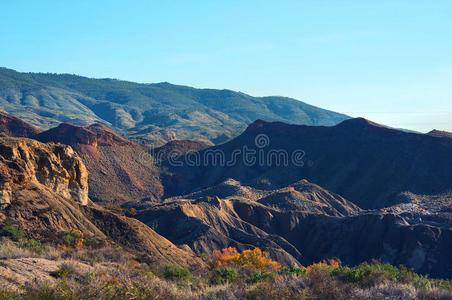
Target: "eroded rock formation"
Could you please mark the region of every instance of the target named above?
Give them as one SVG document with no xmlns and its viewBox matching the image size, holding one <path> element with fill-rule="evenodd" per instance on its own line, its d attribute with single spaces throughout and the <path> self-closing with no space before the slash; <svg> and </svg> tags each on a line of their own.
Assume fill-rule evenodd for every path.
<svg viewBox="0 0 452 300">
<path fill-rule="evenodd" d="M 3 206 L 10 203 L 12 194 L 13 185 L 22 185 L 28 183 L 33 183 L 42 185 L 46 188 L 67 199 L 75 201 L 83 205 L 88 205 L 88 173 L 85 166 L 79 157 L 70 146 L 58 144 L 43 144 L 33 140 L 20 138 L 5 138 L 0 138 L 0 164 L 2 172 L 0 179 L 0 188 L 1 202 Z"/>
</svg>

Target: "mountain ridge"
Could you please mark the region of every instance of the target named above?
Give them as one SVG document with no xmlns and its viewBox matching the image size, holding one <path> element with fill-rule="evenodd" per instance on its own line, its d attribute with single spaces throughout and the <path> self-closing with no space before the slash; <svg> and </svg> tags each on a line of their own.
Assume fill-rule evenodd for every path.
<svg viewBox="0 0 452 300">
<path fill-rule="evenodd" d="M 452 190 L 452 184 L 447 180 L 452 174 L 446 162 L 452 161 L 452 140 L 434 137 L 427 134 L 409 133 L 373 123 L 362 118 L 346 120 L 335 126 L 314 126 L 287 124 L 280 122 L 270 122 L 259 120 L 253 123 L 239 136 L 226 143 L 209 148 L 211 153 L 217 151 L 225 154 L 225 161 L 231 161 L 233 149 L 243 149 L 245 146 L 257 152 L 262 151 L 265 158 L 271 150 L 282 150 L 289 154 L 302 150 L 304 154 L 302 167 L 292 164 L 287 166 L 277 165 L 260 165 L 256 163 L 250 166 L 244 163 L 244 152 L 235 157 L 237 163 L 230 165 L 169 166 L 183 181 L 177 180 L 171 185 L 172 176 L 168 176 L 166 185 L 173 187 L 168 189 L 183 194 L 193 191 L 195 184 L 197 188 L 217 184 L 229 178 L 248 183 L 256 181 L 267 181 L 272 188 L 284 186 L 302 179 L 306 179 L 344 197 L 362 208 L 375 208 L 393 204 L 399 193 L 408 191 L 421 194 L 438 194 Z M 256 139 L 263 135 L 267 141 L 264 147 L 256 144 Z M 201 150 L 198 156 L 203 157 L 207 150 Z M 186 157 L 179 160 L 187 162 Z"/>
<path fill-rule="evenodd" d="M 333 125 L 349 117 L 345 115 L 316 107 L 307 103 L 286 97 L 273 96 L 265 97 L 253 97 L 243 93 L 230 90 L 202 89 L 166 83 L 142 84 L 128 81 L 104 79 L 94 79 L 76 75 L 41 73 L 21 73 L 10 69 L 0 68 L 0 108 L 21 118 L 43 129 L 48 129 L 64 122 L 68 122 L 77 125 L 88 125 L 94 123 L 101 123 L 131 139 L 161 145 L 175 136 L 180 139 L 201 140 L 222 143 L 239 134 L 250 123 L 257 119 L 277 120 L 292 123 L 316 125 Z"/>
</svg>

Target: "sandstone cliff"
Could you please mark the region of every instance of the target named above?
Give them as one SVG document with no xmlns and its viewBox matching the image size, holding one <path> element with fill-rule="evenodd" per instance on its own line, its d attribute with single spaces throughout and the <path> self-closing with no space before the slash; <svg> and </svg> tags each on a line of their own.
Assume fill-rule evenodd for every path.
<svg viewBox="0 0 452 300">
<path fill-rule="evenodd" d="M 0 177 L 0 185 L 1 193 L 0 204 L 4 206 L 8 205 L 11 201 L 12 190 L 14 185 L 35 184 L 39 184 L 66 199 L 70 199 L 84 205 L 88 205 L 88 174 L 85 166 L 78 156 L 70 146 L 50 144 L 43 144 L 33 140 L 28 139 L 10 138 L 2 138 L 0 144 L 0 168 L 2 171 Z"/>
</svg>

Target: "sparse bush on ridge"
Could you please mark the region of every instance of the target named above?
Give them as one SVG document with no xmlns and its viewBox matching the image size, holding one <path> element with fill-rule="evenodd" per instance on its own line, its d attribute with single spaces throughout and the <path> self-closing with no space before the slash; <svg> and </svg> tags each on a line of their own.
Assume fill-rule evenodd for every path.
<svg viewBox="0 0 452 300">
<path fill-rule="evenodd" d="M 307 269 L 303 267 L 302 268 L 294 267 L 291 267 L 287 268 L 283 268 L 281 271 L 282 274 L 292 275 L 301 276 L 305 275 L 307 271 Z"/>
</svg>

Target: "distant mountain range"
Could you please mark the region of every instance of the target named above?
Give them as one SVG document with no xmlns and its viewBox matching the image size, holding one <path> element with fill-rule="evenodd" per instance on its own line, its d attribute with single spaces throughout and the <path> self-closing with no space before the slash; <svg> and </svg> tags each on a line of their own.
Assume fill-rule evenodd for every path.
<svg viewBox="0 0 452 300">
<path fill-rule="evenodd" d="M 80 76 L 65 74 L 22 73 L 6 68 L 0 68 L 0 109 L 16 116 L 31 124 L 43 129 L 54 127 L 63 122 L 71 123 L 75 125 L 89 125 L 96 122 L 101 123 L 130 139 L 147 142 L 156 145 L 161 145 L 173 138 L 210 141 L 216 144 L 224 142 L 241 133 L 247 125 L 258 119 L 308 125 L 334 125 L 350 117 L 316 107 L 294 99 L 283 97 L 255 97 L 239 92 L 229 90 L 199 89 L 167 83 L 143 84 L 112 79 L 93 79 Z"/>
</svg>

